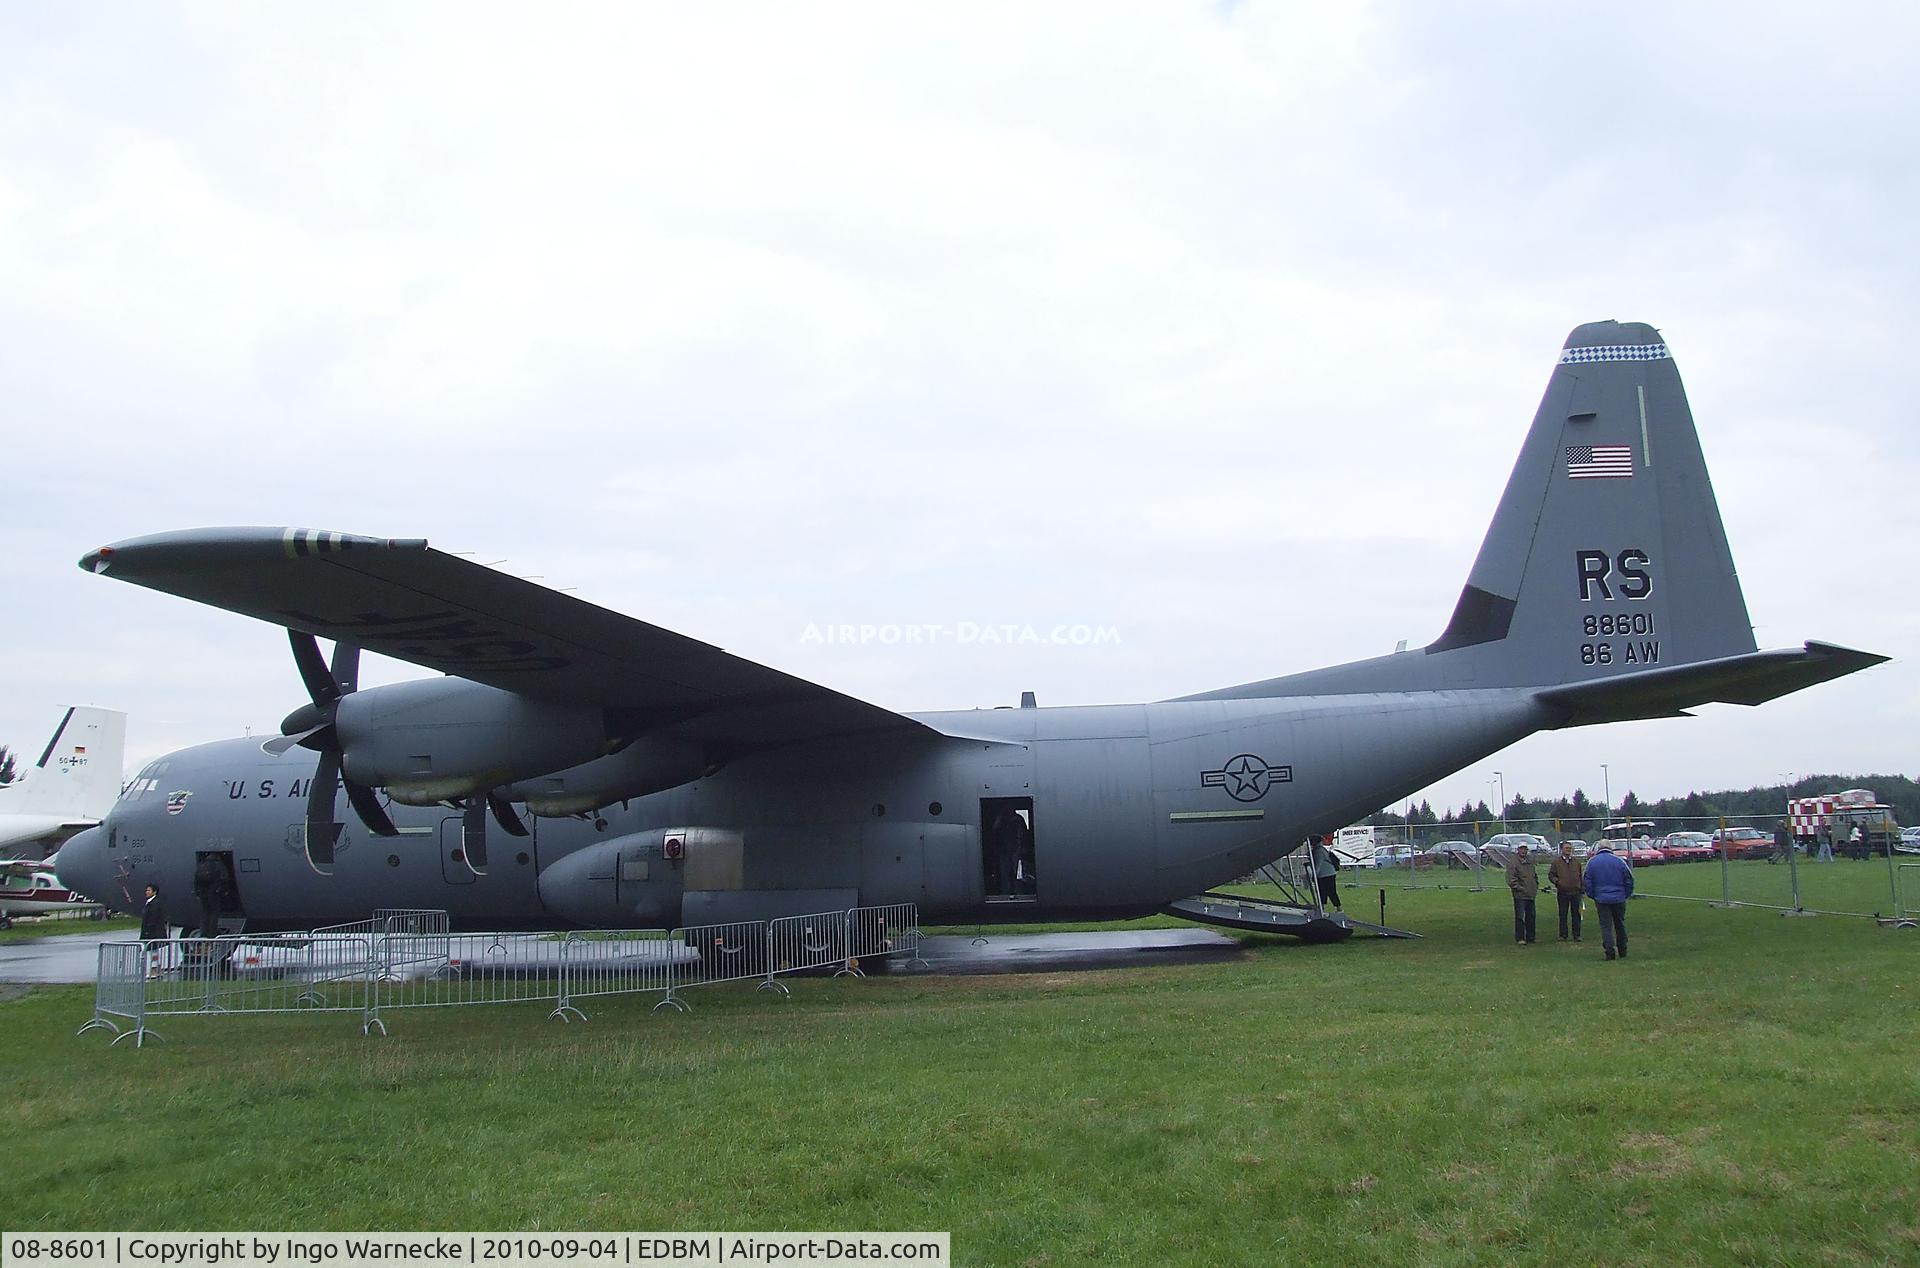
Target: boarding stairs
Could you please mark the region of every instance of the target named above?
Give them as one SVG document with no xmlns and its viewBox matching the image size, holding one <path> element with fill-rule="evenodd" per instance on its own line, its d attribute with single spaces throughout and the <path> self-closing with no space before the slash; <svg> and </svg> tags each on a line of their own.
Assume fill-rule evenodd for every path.
<svg viewBox="0 0 1920 1268">
<path fill-rule="evenodd" d="M 1292 936 L 1308 942 L 1340 941 L 1358 932 L 1389 938 L 1420 938 L 1416 933 L 1354 918 L 1341 911 L 1328 912 L 1321 905 L 1317 888 L 1304 854 L 1296 854 L 1261 867 L 1260 874 L 1277 888 L 1278 898 L 1210 891 L 1165 905 L 1163 912 L 1188 920 L 1242 930 Z"/>
</svg>

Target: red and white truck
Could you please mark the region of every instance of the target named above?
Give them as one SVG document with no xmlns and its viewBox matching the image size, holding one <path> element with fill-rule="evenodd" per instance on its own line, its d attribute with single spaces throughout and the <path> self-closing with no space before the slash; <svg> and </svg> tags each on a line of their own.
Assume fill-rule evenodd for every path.
<svg viewBox="0 0 1920 1268">
<path fill-rule="evenodd" d="M 1817 849 L 1823 834 L 1830 833 L 1833 851 L 1856 858 L 1883 855 L 1899 842 L 1900 830 L 1891 808 L 1878 802 L 1876 795 L 1869 789 L 1849 789 L 1838 793 L 1789 800 L 1788 823 L 1795 842 L 1810 851 Z M 1861 830 L 1861 840 L 1856 846 L 1851 839 L 1856 826 Z"/>
</svg>

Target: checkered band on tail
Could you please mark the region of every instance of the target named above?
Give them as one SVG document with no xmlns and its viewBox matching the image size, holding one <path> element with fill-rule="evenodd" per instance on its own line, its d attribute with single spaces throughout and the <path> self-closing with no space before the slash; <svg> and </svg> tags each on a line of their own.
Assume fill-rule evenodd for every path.
<svg viewBox="0 0 1920 1268">
<path fill-rule="evenodd" d="M 1585 346 L 1564 349 L 1559 364 L 1617 361 L 1646 361 L 1669 358 L 1671 354 L 1665 343 L 1645 345 Z"/>
</svg>

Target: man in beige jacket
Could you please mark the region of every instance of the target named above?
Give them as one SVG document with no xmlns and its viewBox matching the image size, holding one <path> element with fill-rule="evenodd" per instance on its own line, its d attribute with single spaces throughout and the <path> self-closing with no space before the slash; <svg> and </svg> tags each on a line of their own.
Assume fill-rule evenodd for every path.
<svg viewBox="0 0 1920 1268">
<path fill-rule="evenodd" d="M 1563 841 L 1549 868 L 1549 880 L 1554 889 L 1558 904 L 1559 941 L 1568 941 L 1571 928 L 1571 941 L 1581 942 L 1583 895 L 1583 870 L 1579 861 L 1573 857 L 1571 842 Z"/>
<path fill-rule="evenodd" d="M 1516 945 L 1532 945 L 1535 940 L 1536 918 L 1536 898 L 1539 887 L 1539 879 L 1527 845 L 1520 844 L 1505 870 L 1506 881 L 1512 893 L 1514 906 L 1514 928 Z"/>
</svg>

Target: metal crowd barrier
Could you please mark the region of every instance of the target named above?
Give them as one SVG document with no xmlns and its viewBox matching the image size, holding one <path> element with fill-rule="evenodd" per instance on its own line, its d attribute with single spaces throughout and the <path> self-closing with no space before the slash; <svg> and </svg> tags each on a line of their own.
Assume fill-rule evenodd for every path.
<svg viewBox="0 0 1920 1268">
<path fill-rule="evenodd" d="M 94 1015 L 80 1032 L 101 1028 L 115 1031 L 115 1043 L 131 1034 L 140 1047 L 148 1035 L 158 1035 L 147 1023 L 152 1017 L 277 1012 L 366 1011 L 375 958 L 371 939 L 361 936 L 283 934 L 100 944 Z M 124 1033 L 115 1018 L 131 1023 Z"/>
<path fill-rule="evenodd" d="M 114 1034 L 113 1045 L 130 1036 L 134 1037 L 136 1046 L 142 1046 L 147 1032 L 145 1025 L 146 977 L 149 962 L 147 945 L 140 943 L 102 943 L 98 949 L 96 998 L 93 1016 L 77 1033 L 106 1028 Z"/>
<path fill-rule="evenodd" d="M 688 950 L 666 930 L 598 930 L 567 933 L 558 994 L 551 1016 L 564 1021 L 587 1016 L 574 1000 L 593 997 L 661 991 L 664 999 L 654 1005 L 654 1012 L 667 1005 L 671 986 L 670 974 L 676 958 Z M 684 1011 L 686 1005 L 677 1002 L 674 1006 Z"/>
<path fill-rule="evenodd" d="M 445 909 L 377 908 L 370 919 L 343 924 L 319 927 L 312 931 L 315 935 L 336 934 L 359 934 L 368 935 L 401 934 L 411 935 L 444 934 L 450 932 L 450 915 Z"/>
<path fill-rule="evenodd" d="M 878 960 L 904 955 L 909 957 L 909 963 L 927 967 L 927 963 L 920 954 L 920 932 L 916 904 L 898 904 L 894 905 L 854 908 L 847 912 L 847 937 L 846 958 L 841 973 L 864 977 L 859 965 L 861 959 Z"/>
<path fill-rule="evenodd" d="M 579 999 L 660 992 L 655 1007 L 688 1011 L 682 988 L 758 979 L 761 989 L 788 990 L 778 975 L 833 968 L 836 975 L 862 976 L 860 961 L 906 956 L 922 966 L 917 906 L 897 904 L 774 919 L 655 930 L 609 930 L 546 934 L 448 933 L 443 912 L 392 912 L 369 921 L 302 933 L 101 944 L 94 1013 L 79 1033 L 103 1028 L 143 1046 L 150 1017 L 359 1010 L 364 1033 L 388 1031 L 382 1013 L 393 1009 L 552 1002 L 551 1018 L 585 1019 Z"/>
<path fill-rule="evenodd" d="M 663 1001 L 683 1010 L 687 1007 L 677 996 L 677 987 L 766 978 L 772 959 L 767 920 L 704 925 L 675 929 L 674 938 L 693 952 L 690 958 L 676 961 L 670 966 L 667 997 Z"/>
<path fill-rule="evenodd" d="M 1903 926 L 1911 926 L 1920 922 L 1920 862 L 1902 862 L 1897 865 L 1896 882 L 1895 920 Z"/>
<path fill-rule="evenodd" d="M 567 946 L 562 934 L 435 934 L 388 935 L 378 941 L 379 971 L 370 977 L 363 1029 L 387 1031 L 381 1012 L 392 1009 L 545 1002 L 558 998 Z"/>
<path fill-rule="evenodd" d="M 791 993 L 777 975 L 825 968 L 844 964 L 846 957 L 847 912 L 837 911 L 779 918 L 766 922 L 768 947 L 767 976 L 757 989 Z"/>
</svg>

